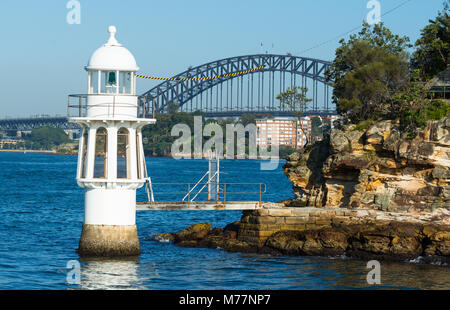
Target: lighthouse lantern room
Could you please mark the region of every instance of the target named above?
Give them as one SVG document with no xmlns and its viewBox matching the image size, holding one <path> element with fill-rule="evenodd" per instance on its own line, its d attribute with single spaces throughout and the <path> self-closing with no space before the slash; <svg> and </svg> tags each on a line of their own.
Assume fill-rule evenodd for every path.
<svg viewBox="0 0 450 310">
<path fill-rule="evenodd" d="M 112 25 L 108 29 L 110 36 L 109 41 L 94 52 L 85 68 L 88 73 L 88 95 L 70 95 L 69 97 L 78 96 L 80 102 L 85 102 L 79 108 L 82 112 L 76 117 L 69 117 L 70 121 L 79 124 L 82 129 L 79 145 L 78 162 L 76 179 L 79 186 L 85 188 L 85 217 L 78 250 L 79 254 L 85 256 L 117 256 L 138 255 L 140 251 L 135 218 L 136 212 L 136 190 L 144 185 L 147 177 L 146 173 L 141 131 L 143 126 L 155 123 L 155 119 L 146 117 L 139 112 L 138 98 L 136 94 L 136 73 L 139 69 L 132 54 L 115 39 L 116 28 Z"/>
</svg>

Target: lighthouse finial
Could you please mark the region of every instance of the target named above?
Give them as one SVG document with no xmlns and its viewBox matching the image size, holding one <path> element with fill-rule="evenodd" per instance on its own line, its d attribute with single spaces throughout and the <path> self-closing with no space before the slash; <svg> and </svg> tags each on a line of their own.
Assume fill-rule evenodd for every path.
<svg viewBox="0 0 450 310">
<path fill-rule="evenodd" d="M 116 41 L 115 35 L 117 31 L 116 27 L 112 25 L 108 27 L 108 31 L 110 35 L 110 37 L 106 45 L 120 45 L 117 40 Z"/>
</svg>

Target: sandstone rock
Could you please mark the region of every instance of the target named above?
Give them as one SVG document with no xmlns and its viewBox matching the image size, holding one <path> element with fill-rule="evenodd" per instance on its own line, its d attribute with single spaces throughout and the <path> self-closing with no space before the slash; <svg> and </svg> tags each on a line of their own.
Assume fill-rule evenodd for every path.
<svg viewBox="0 0 450 310">
<path fill-rule="evenodd" d="M 361 139 L 361 138 L 364 134 L 364 132 L 362 131 L 351 131 L 344 136 L 347 138 L 350 143 L 350 148 L 353 152 L 356 151 L 361 150 L 363 149 L 363 145 Z"/>
<path fill-rule="evenodd" d="M 433 169 L 432 176 L 437 179 L 450 179 L 450 170 L 448 169 L 443 168 L 443 167 L 438 166 Z"/>
<path fill-rule="evenodd" d="M 155 235 L 151 238 L 153 239 L 160 242 L 169 242 L 174 240 L 175 238 L 174 234 L 170 233 L 160 233 Z"/>
<path fill-rule="evenodd" d="M 377 122 L 364 131 L 356 131 L 354 126 L 347 125 L 331 131 L 328 142 L 328 152 L 324 142 L 313 146 L 306 156 L 307 160 L 298 162 L 296 167 L 287 167 L 284 172 L 293 183 L 294 199 L 288 206 L 342 207 L 355 208 L 367 207 L 375 209 L 403 212 L 415 211 L 422 212 L 439 208 L 450 208 L 449 194 L 450 190 L 450 143 L 443 142 L 447 137 L 449 128 L 446 124 L 450 123 L 449 117 L 439 121 L 430 121 L 424 131 L 420 132 L 415 139 L 410 140 L 401 132 L 397 123 L 390 121 Z"/>
<path fill-rule="evenodd" d="M 174 244 L 185 247 L 201 247 L 218 248 L 233 252 L 264 253 L 268 254 L 334 256 L 343 254 L 364 259 L 373 259 L 402 261 L 415 259 L 420 256 L 431 262 L 450 262 L 450 225 L 444 223 L 442 218 L 429 222 L 424 215 L 414 217 L 408 214 L 395 213 L 369 210 L 341 210 L 314 208 L 303 208 L 301 209 L 291 209 L 292 215 L 288 217 L 284 216 L 273 216 L 266 214 L 260 214 L 260 210 L 250 211 L 245 211 L 240 222 L 235 222 L 228 225 L 223 229 L 219 228 L 210 229 L 209 225 L 194 225 L 184 230 L 191 232 L 184 234 L 184 238 L 175 238 Z M 264 224 L 266 218 L 274 218 L 276 222 L 284 222 L 289 224 L 278 225 Z M 193 231 L 198 232 L 208 231 L 202 238 L 191 235 Z M 435 217 L 440 214 L 446 216 L 447 212 L 435 212 Z M 251 224 L 246 222 L 256 222 Z"/>
<path fill-rule="evenodd" d="M 295 152 L 291 154 L 287 157 L 287 161 L 290 162 L 298 162 L 300 158 L 300 154 L 297 152 Z"/>
<path fill-rule="evenodd" d="M 344 133 L 340 130 L 336 129 L 332 129 L 331 132 L 330 137 L 330 141 L 331 147 L 334 152 L 338 152 L 349 151 L 350 149 L 349 141 L 348 140 Z"/>
<path fill-rule="evenodd" d="M 302 255 L 303 253 L 302 249 L 305 242 L 303 239 L 302 241 L 300 237 L 302 233 L 298 231 L 281 231 L 274 234 L 268 238 L 265 244 L 266 246 L 278 251 L 281 253 L 289 255 Z"/>
<path fill-rule="evenodd" d="M 190 226 L 184 230 L 175 234 L 175 241 L 186 240 L 190 240 L 201 239 L 205 237 L 209 232 L 211 228 L 211 223 L 199 223 Z"/>
</svg>

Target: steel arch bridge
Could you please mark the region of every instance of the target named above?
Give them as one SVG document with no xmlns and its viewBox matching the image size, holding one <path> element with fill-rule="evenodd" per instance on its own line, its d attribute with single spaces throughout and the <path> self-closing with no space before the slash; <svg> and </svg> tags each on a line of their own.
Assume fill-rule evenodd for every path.
<svg viewBox="0 0 450 310">
<path fill-rule="evenodd" d="M 326 80 L 325 73 L 330 66 L 330 62 L 317 59 L 289 55 L 261 54 L 232 57 L 211 62 L 195 67 L 191 67 L 187 70 L 163 82 L 141 95 L 140 102 L 148 115 L 150 111 L 158 113 L 168 113 L 169 104 L 173 103 L 179 105 L 179 111 L 186 112 L 202 111 L 207 116 L 213 117 L 228 116 L 239 116 L 245 113 L 260 113 L 276 115 L 293 115 L 276 98 L 277 94 L 295 85 L 308 88 L 307 98 L 313 99 L 306 109 L 305 114 L 324 115 L 336 113 L 330 99 L 330 86 Z M 254 71 L 244 75 L 226 76 L 228 74 L 253 69 L 264 65 L 262 70 Z M 200 78 L 226 75 L 215 79 L 202 79 Z"/>
</svg>

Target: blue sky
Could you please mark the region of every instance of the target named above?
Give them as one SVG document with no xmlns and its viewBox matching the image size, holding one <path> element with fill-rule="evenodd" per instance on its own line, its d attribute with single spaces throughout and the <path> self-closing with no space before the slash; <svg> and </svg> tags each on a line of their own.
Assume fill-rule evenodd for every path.
<svg viewBox="0 0 450 310">
<path fill-rule="evenodd" d="M 38 114 L 65 114 L 68 93 L 86 93 L 87 76 L 84 68 L 91 54 L 108 40 L 107 26 L 115 25 L 118 31 L 115 37 L 135 55 L 141 74 L 160 76 L 171 76 L 197 65 L 227 57 L 260 53 L 262 41 L 265 51 L 282 54 L 289 53 L 332 61 L 339 39 L 302 54 L 300 52 L 334 37 L 360 25 L 370 10 L 366 8 L 368 0 L 280 0 L 276 1 L 256 0 L 172 0 L 164 1 L 142 0 L 81 0 L 81 25 L 71 25 L 66 22 L 68 0 L 51 0 L 29 1 L 1 0 L 0 5 L 0 82 L 1 88 L 0 117 L 21 117 Z M 434 18 L 442 7 L 443 0 L 413 0 L 381 19 L 394 33 L 409 36 L 414 43 L 429 19 Z M 382 13 L 394 8 L 406 0 L 380 0 Z M 137 89 L 140 94 L 155 85 L 153 81 L 139 79 Z"/>
</svg>

